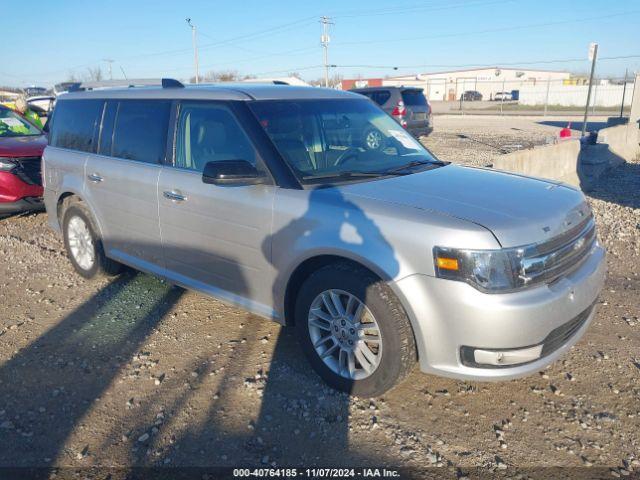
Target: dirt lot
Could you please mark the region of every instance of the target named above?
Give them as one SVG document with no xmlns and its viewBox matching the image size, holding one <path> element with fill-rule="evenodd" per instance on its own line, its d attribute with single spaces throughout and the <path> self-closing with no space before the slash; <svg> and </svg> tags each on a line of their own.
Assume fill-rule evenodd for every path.
<svg viewBox="0 0 640 480">
<path fill-rule="evenodd" d="M 569 354 L 543 372 L 521 380 L 495 384 L 463 382 L 423 375 L 416 370 L 406 382 L 380 399 L 349 398 L 324 387 L 303 358 L 291 333 L 281 327 L 197 294 L 174 288 L 149 275 L 129 273 L 111 281 L 85 282 L 73 272 L 58 237 L 47 228 L 45 213 L 0 220 L 0 466 L 89 466 L 352 465 L 437 466 L 458 477 L 477 466 L 499 471 L 548 466 L 605 467 L 606 478 L 640 472 L 640 164 L 627 164 L 615 170 L 589 197 L 598 219 L 600 236 L 608 248 L 609 276 L 594 323 L 586 335 Z M 542 142 L 558 128 L 523 119 L 437 118 L 435 133 L 425 141 L 443 160 L 483 165 L 500 153 L 495 148 L 457 136 L 463 134 L 496 146 Z"/>
</svg>

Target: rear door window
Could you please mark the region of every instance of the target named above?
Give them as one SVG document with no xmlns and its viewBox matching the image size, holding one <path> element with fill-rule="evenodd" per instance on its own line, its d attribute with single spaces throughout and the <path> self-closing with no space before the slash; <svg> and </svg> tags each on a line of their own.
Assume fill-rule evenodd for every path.
<svg viewBox="0 0 640 480">
<path fill-rule="evenodd" d="M 101 116 L 104 100 L 67 100 L 59 101 L 56 106 L 50 134 L 50 144 L 55 147 L 92 153 L 96 153 L 97 131 Z"/>
<path fill-rule="evenodd" d="M 171 102 L 163 100 L 120 100 L 116 114 L 113 132 L 112 156 L 125 159 L 154 164 L 161 163 L 165 157 Z"/>
<path fill-rule="evenodd" d="M 425 96 L 421 90 L 404 90 L 401 94 L 405 106 L 427 106 L 427 102 Z"/>
</svg>

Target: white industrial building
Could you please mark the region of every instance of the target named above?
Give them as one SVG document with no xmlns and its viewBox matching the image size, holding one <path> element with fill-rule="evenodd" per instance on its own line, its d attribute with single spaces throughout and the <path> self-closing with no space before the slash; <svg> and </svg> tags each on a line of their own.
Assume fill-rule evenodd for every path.
<svg viewBox="0 0 640 480">
<path fill-rule="evenodd" d="M 481 68 L 446 71 L 388 78 L 383 80 L 383 85 L 394 86 L 416 86 L 424 89 L 425 94 L 431 101 L 446 100 L 450 101 L 459 100 L 463 92 L 473 90 L 480 92 L 485 100 L 490 100 L 498 92 L 518 90 L 524 87 L 556 82 L 561 84 L 569 80 L 571 76 L 570 72 L 562 71 L 535 70 L 516 68 L 486 67 Z"/>
</svg>

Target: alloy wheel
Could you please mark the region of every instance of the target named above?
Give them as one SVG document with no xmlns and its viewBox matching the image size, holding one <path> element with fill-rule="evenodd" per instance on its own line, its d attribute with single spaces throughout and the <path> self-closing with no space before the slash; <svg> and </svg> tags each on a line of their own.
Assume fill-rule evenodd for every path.
<svg viewBox="0 0 640 480">
<path fill-rule="evenodd" d="M 361 380 L 372 375 L 380 364 L 383 344 L 380 330 L 375 318 L 372 313 L 362 301 L 350 293 L 342 290 L 332 289 L 323 292 L 316 296 L 311 305 L 308 315 L 308 324 L 309 334 L 315 351 L 322 360 L 334 373 L 351 380 Z"/>
<path fill-rule="evenodd" d="M 83 219 L 78 216 L 74 216 L 68 221 L 67 233 L 69 248 L 75 262 L 84 270 L 90 270 L 93 266 L 95 262 L 95 249 L 92 237 L 89 228 Z"/>
</svg>

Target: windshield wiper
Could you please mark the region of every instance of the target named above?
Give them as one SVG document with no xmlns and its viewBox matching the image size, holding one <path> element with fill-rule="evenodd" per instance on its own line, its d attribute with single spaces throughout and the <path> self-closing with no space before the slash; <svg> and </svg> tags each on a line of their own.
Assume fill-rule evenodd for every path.
<svg viewBox="0 0 640 480">
<path fill-rule="evenodd" d="M 404 170 L 420 166 L 429 165 L 434 167 L 438 167 L 446 165 L 448 163 L 439 160 L 431 161 L 419 161 L 415 160 L 417 161 L 412 161 L 406 164 L 381 172 L 381 173 L 386 174 L 396 174 Z"/>
<path fill-rule="evenodd" d="M 335 172 L 318 175 L 313 175 L 301 176 L 302 180 L 330 179 L 333 178 L 343 179 L 360 178 L 366 178 L 379 177 L 391 175 L 398 175 L 398 176 L 410 174 L 412 172 L 405 172 L 405 170 L 415 167 L 428 165 L 434 167 L 440 167 L 448 164 L 448 162 L 438 161 L 413 161 L 403 165 L 388 170 L 374 171 L 349 171 Z"/>
<path fill-rule="evenodd" d="M 336 172 L 318 175 L 313 175 L 301 176 L 302 180 L 310 180 L 321 179 L 338 178 L 342 179 L 359 178 L 363 178 L 378 177 L 382 175 L 386 174 L 386 172 L 370 172 L 348 171 L 344 171 L 340 172 Z"/>
</svg>

